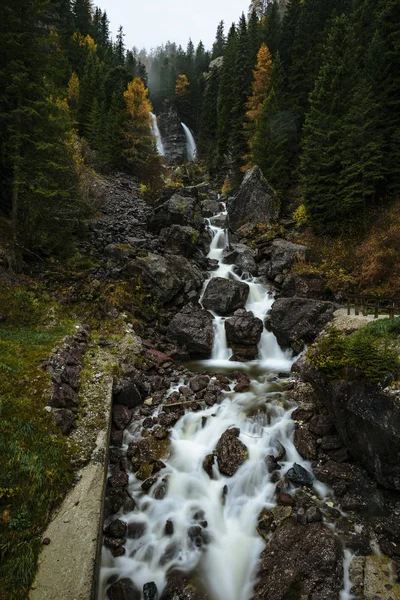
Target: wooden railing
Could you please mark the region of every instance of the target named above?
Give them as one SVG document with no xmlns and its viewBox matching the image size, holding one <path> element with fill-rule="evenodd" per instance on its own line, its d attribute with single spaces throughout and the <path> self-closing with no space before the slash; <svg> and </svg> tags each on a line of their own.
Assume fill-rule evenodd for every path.
<svg viewBox="0 0 400 600">
<path fill-rule="evenodd" d="M 392 319 L 396 313 L 400 313 L 400 298 L 386 297 L 379 297 L 368 295 L 349 295 L 347 299 L 347 314 L 350 315 L 352 305 L 354 305 L 355 315 L 361 314 L 366 317 L 371 312 L 373 312 L 374 318 L 378 318 L 379 314 L 385 313 L 389 315 Z"/>
</svg>

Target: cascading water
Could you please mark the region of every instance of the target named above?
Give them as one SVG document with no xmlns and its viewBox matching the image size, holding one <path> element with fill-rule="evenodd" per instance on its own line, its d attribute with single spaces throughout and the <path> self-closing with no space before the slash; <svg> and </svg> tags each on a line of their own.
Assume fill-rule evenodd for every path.
<svg viewBox="0 0 400 600">
<path fill-rule="evenodd" d="M 280 349 L 274 335 L 264 330 L 259 346 L 259 360 L 248 363 L 230 362 L 223 317 L 216 317 L 215 322 L 215 337 L 212 359 L 199 362 L 202 368 L 215 373 L 216 368 L 246 370 L 253 376 L 248 392 L 226 391 L 220 403 L 195 412 L 187 412 L 176 424 L 171 433 L 171 454 L 160 474 L 163 481 L 168 481 L 165 497 L 158 497 L 154 485 L 147 494 L 142 491 L 141 482 L 131 473 L 128 490 L 136 502 L 135 511 L 118 516 L 133 529 L 141 529 L 140 539 L 127 538 L 124 556 L 113 558 L 108 549 L 103 550 L 99 600 L 105 600 L 107 583 L 111 577 L 129 577 L 140 590 L 147 582 L 155 582 L 160 593 L 165 586 L 168 572 L 173 568 L 196 573 L 206 587 L 210 600 L 251 600 L 260 554 L 265 544 L 256 531 L 258 515 L 262 509 L 276 506 L 276 491 L 264 457 L 277 454 L 277 448 L 284 446 L 286 453 L 281 463 L 281 472 L 285 473 L 295 462 L 311 472 L 311 465 L 298 454 L 293 442 L 294 423 L 290 416 L 295 407 L 284 393 L 284 382 L 273 373 L 289 370 L 293 360 Z M 214 464 L 212 480 L 203 468 L 203 459 L 213 452 L 222 434 L 233 426 L 240 428 L 240 440 L 248 448 L 248 458 L 231 477 L 224 476 Z M 218 260 L 218 267 L 209 277 L 238 277 L 230 266 L 222 263 L 222 253 L 228 242 L 227 231 L 212 224 L 213 219 L 208 224 L 213 236 L 208 257 Z M 246 307 L 263 320 L 274 300 L 262 283 L 249 277 L 245 282 L 251 287 Z M 125 446 L 140 436 L 140 424 L 133 424 L 123 438 Z M 315 479 L 314 492 L 323 499 L 330 491 Z M 348 580 L 342 598 L 347 598 Z M 219 217 L 227 215 L 224 208 Z"/>
<path fill-rule="evenodd" d="M 165 152 L 162 140 L 160 131 L 159 129 L 156 115 L 154 113 L 150 112 L 150 126 L 152 134 L 156 141 L 157 150 L 160 155 L 165 156 Z"/>
<path fill-rule="evenodd" d="M 183 123 L 181 123 L 183 129 L 185 134 L 186 140 L 186 152 L 188 161 L 193 161 L 196 159 L 197 155 L 197 148 L 195 140 L 193 135 L 189 128 Z"/>
</svg>

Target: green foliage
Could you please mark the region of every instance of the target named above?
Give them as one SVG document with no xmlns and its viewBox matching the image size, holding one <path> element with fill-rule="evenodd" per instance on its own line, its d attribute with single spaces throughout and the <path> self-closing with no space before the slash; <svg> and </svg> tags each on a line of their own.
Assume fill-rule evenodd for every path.
<svg viewBox="0 0 400 600">
<path fill-rule="evenodd" d="M 63 436 L 51 427 L 51 417 L 44 409 L 47 397 L 48 375 L 40 367 L 41 362 L 49 355 L 52 349 L 71 329 L 71 322 L 52 323 L 49 319 L 49 314 L 57 318 L 57 309 L 53 310 L 51 299 L 33 286 L 23 282 L 13 287 L 3 280 L 0 289 L 0 306 L 5 308 L 8 316 L 7 321 L 0 325 L 0 451 L 3 458 L 0 470 L 0 571 L 1 591 L 8 600 L 19 600 L 26 597 L 35 573 L 37 559 L 41 546 L 41 534 L 48 521 L 51 512 L 60 502 L 72 480 L 69 453 Z"/>
<path fill-rule="evenodd" d="M 397 377 L 400 369 L 399 347 L 400 339 L 400 318 L 395 319 L 381 319 L 362 328 L 349 335 L 339 331 L 333 327 L 309 350 L 308 355 L 313 365 L 317 368 L 329 379 L 337 379 L 346 378 L 349 369 L 354 369 L 362 374 L 373 383 L 378 383 L 388 376 Z"/>
</svg>

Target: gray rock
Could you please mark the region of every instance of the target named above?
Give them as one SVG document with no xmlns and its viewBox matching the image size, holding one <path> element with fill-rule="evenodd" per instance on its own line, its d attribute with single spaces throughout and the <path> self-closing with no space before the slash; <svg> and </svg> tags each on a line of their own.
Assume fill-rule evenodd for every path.
<svg viewBox="0 0 400 600">
<path fill-rule="evenodd" d="M 148 582 L 150 583 L 146 583 L 143 587 L 143 592 L 144 600 L 157 600 L 159 599 L 159 595 L 157 587 L 155 583 L 153 582 Z"/>
<path fill-rule="evenodd" d="M 285 519 L 278 527 L 274 534 L 272 539 L 261 555 L 261 563 L 258 573 L 253 600 L 284 600 L 306 598 L 317 600 L 331 600 L 339 598 L 339 593 L 342 587 L 343 571 L 343 561 L 341 544 L 335 533 L 320 523 L 310 523 L 306 527 L 293 519 Z"/>
<path fill-rule="evenodd" d="M 217 443 L 216 451 L 218 466 L 221 473 L 231 476 L 235 474 L 238 469 L 248 458 L 248 449 L 238 438 L 241 429 L 235 428 L 231 428 L 224 432 Z"/>
<path fill-rule="evenodd" d="M 247 172 L 237 193 L 228 203 L 228 208 L 230 227 L 234 232 L 247 221 L 253 224 L 275 222 L 279 213 L 279 201 L 275 192 L 270 186 L 258 167 L 254 167 Z"/>
<path fill-rule="evenodd" d="M 73 429 L 75 418 L 74 414 L 71 410 L 67 409 L 58 409 L 53 412 L 53 417 L 54 421 L 64 435 L 68 435 L 71 431 Z"/>
<path fill-rule="evenodd" d="M 199 239 L 199 232 L 191 226 L 174 225 L 162 230 L 160 234 L 160 239 L 164 245 L 175 253 L 188 258 L 192 257 L 197 248 L 197 243 Z"/>
<path fill-rule="evenodd" d="M 176 255 L 163 256 L 149 252 L 146 257 L 141 257 L 127 264 L 126 275 L 140 276 L 144 285 L 151 291 L 154 296 L 160 303 L 165 304 L 169 302 L 179 294 L 187 294 L 193 291 L 199 291 L 204 280 L 204 276 L 198 267 L 182 256 Z"/>
<path fill-rule="evenodd" d="M 114 383 L 113 390 L 113 403 L 116 405 L 122 405 L 128 408 L 134 408 L 142 404 L 142 396 L 135 383 L 127 379 L 118 380 L 118 381 Z"/>
<path fill-rule="evenodd" d="M 149 221 L 149 229 L 157 233 L 162 229 L 169 227 L 173 225 L 190 226 L 196 228 L 204 228 L 204 223 L 199 203 L 195 198 L 189 197 L 185 197 L 177 193 L 161 205 L 155 209 Z"/>
<path fill-rule="evenodd" d="M 107 597 L 111 600 L 141 600 L 141 593 L 136 587 L 131 579 L 127 578 L 122 578 L 117 581 L 110 586 L 107 590 Z"/>
<path fill-rule="evenodd" d="M 249 286 L 243 282 L 235 281 L 219 277 L 215 277 L 210 280 L 205 291 L 202 301 L 204 308 L 214 311 L 220 315 L 226 315 L 233 314 L 237 309 L 244 308 L 249 294 Z"/>
<path fill-rule="evenodd" d="M 293 297 L 295 298 L 280 298 L 274 302 L 270 315 L 270 326 L 277 339 L 281 347 L 286 348 L 290 347 L 297 353 L 303 349 L 305 344 L 313 342 L 317 336 L 332 318 L 337 306 L 331 302 Z"/>
<path fill-rule="evenodd" d="M 168 572 L 166 587 L 160 597 L 160 600 L 209 600 L 210 596 L 202 590 L 201 586 L 196 577 L 193 575 L 174 570 Z"/>
<path fill-rule="evenodd" d="M 158 123 L 163 143 L 166 160 L 171 164 L 179 164 L 183 162 L 186 154 L 186 138 L 179 118 L 175 107 L 169 104 L 164 104 L 160 112 Z"/>
<path fill-rule="evenodd" d="M 314 480 L 313 474 L 308 471 L 301 466 L 296 463 L 294 463 L 292 468 L 288 470 L 286 474 L 286 478 L 291 482 L 296 485 L 307 486 L 311 486 Z"/>
<path fill-rule="evenodd" d="M 378 384 L 374 384 L 359 376 L 345 380 L 334 381 L 325 379 L 323 375 L 305 360 L 301 365 L 301 375 L 303 379 L 312 385 L 321 403 L 325 406 L 334 425 L 344 444 L 356 460 L 367 469 L 372 476 L 383 486 L 400 491 L 400 393 L 382 389 Z M 332 431 L 324 431 L 324 435 L 330 435 Z"/>
<path fill-rule="evenodd" d="M 209 198 L 207 198 L 207 199 L 201 202 L 201 206 L 202 214 L 204 218 L 210 218 L 220 212 L 220 204 L 217 199 Z"/>
<path fill-rule="evenodd" d="M 293 297 L 293 296 L 317 299 L 329 300 L 331 296 L 327 290 L 325 284 L 320 276 L 315 274 L 299 275 L 295 273 L 290 273 L 285 279 L 282 285 L 281 291 L 280 293 L 281 297 Z"/>
<path fill-rule="evenodd" d="M 170 340 L 178 344 L 180 347 L 185 346 L 191 357 L 196 358 L 209 358 L 212 350 L 214 334 L 213 333 L 213 318 L 211 314 L 190 304 L 174 316 L 167 330 L 167 335 Z"/>
<path fill-rule="evenodd" d="M 308 252 L 308 248 L 305 246 L 293 243 L 289 241 L 281 239 L 274 239 L 271 243 L 268 249 L 264 254 L 269 260 L 266 269 L 266 275 L 270 280 L 274 280 L 279 275 L 287 274 L 294 264 L 299 261 L 303 261 L 306 259 Z"/>
<path fill-rule="evenodd" d="M 253 313 L 244 309 L 235 311 L 234 316 L 226 320 L 225 321 L 225 328 L 227 337 L 228 345 L 236 344 L 243 345 L 254 346 L 259 343 L 263 329 L 263 324 L 260 318 L 255 317 Z"/>
</svg>

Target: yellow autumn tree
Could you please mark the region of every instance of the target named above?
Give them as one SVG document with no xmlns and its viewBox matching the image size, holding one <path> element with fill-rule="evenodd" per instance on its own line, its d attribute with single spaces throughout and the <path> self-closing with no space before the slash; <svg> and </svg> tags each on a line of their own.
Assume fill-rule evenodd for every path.
<svg viewBox="0 0 400 600">
<path fill-rule="evenodd" d="M 179 74 L 176 81 L 175 90 L 175 94 L 177 98 L 182 98 L 188 95 L 189 93 L 190 82 L 185 74 Z"/>
<path fill-rule="evenodd" d="M 124 141 L 124 156 L 128 167 L 131 172 L 136 175 L 146 184 L 153 189 L 159 186 L 162 170 L 162 163 L 161 158 L 157 153 L 155 141 L 151 132 L 150 123 L 150 114 L 152 106 L 148 96 L 148 90 L 140 77 L 137 77 L 129 83 L 127 89 L 124 93 L 125 107 L 125 116 L 122 130 Z"/>
<path fill-rule="evenodd" d="M 271 54 L 267 45 L 263 42 L 258 53 L 256 67 L 253 73 L 252 93 L 246 104 L 246 118 L 244 126 L 247 137 L 250 154 L 245 156 L 246 164 L 241 170 L 245 171 L 252 167 L 251 156 L 251 151 L 255 134 L 262 110 L 263 104 L 269 95 L 271 84 L 271 76 L 273 65 Z"/>
</svg>

